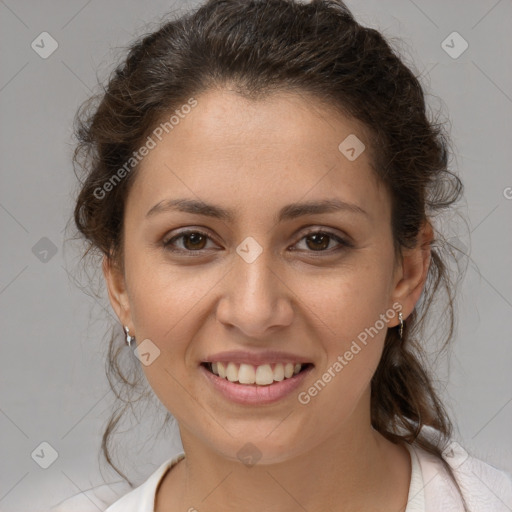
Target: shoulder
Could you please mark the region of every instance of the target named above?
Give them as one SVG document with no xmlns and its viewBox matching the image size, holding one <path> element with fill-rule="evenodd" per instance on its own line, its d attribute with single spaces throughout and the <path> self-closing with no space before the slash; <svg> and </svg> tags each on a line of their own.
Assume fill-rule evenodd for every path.
<svg viewBox="0 0 512 512">
<path fill-rule="evenodd" d="M 135 488 L 131 488 L 125 481 L 119 484 L 104 485 L 91 489 L 87 494 L 83 492 L 67 499 L 50 509 L 48 512 L 98 512 L 99 508 L 98 505 L 102 505 L 105 512 L 153 512 L 155 494 L 158 484 L 168 469 L 184 457 L 184 453 L 181 453 L 161 464 L 141 485 Z"/>
<path fill-rule="evenodd" d="M 451 469 L 469 509 L 481 512 L 510 512 L 512 508 L 512 475 L 470 455 L 461 445 L 452 440 L 443 451 L 443 458 Z M 459 493 L 442 461 L 437 457 L 418 447 L 414 447 L 419 460 L 422 472 L 425 498 L 425 512 L 438 511 L 438 510 L 458 512 L 463 510 L 462 503 Z"/>
<path fill-rule="evenodd" d="M 113 484 L 107 484 L 95 487 L 91 489 L 76 494 L 62 501 L 50 508 L 48 512 L 97 512 L 100 505 L 103 509 L 117 500 L 123 495 L 130 492 L 133 488 L 126 482 L 117 482 Z"/>
</svg>

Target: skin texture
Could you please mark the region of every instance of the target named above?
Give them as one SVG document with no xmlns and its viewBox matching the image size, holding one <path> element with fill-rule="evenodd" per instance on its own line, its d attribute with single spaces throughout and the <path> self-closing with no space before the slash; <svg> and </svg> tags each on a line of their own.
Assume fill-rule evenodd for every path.
<svg viewBox="0 0 512 512">
<path fill-rule="evenodd" d="M 374 326 L 380 315 L 399 302 L 405 321 L 421 295 L 430 259 L 431 228 L 427 223 L 415 249 L 404 251 L 402 261 L 395 259 L 391 227 L 391 204 L 387 190 L 376 180 L 367 151 L 351 162 L 337 148 L 350 133 L 365 141 L 361 124 L 333 112 L 306 95 L 278 93 L 256 102 L 245 99 L 227 88 L 198 95 L 196 107 L 144 158 L 127 200 L 124 230 L 124 273 L 105 257 L 103 267 L 111 303 L 121 323 L 128 326 L 139 343 L 147 338 L 159 348 L 160 356 L 143 370 L 156 395 L 178 421 L 186 458 L 167 473 L 157 493 L 156 510 L 181 510 L 218 511 L 243 510 L 308 511 L 405 510 L 410 479 L 410 458 L 405 447 L 392 444 L 373 429 L 370 422 L 370 381 L 383 351 L 385 327 L 306 405 L 299 403 L 296 392 L 275 403 L 262 406 L 233 404 L 215 391 L 199 372 L 199 364 L 210 354 L 226 350 L 282 350 L 300 354 L 316 366 L 298 392 L 311 387 L 366 327 Z M 234 222 L 170 210 L 146 218 L 146 213 L 161 200 L 189 197 L 236 210 Z M 310 215 L 276 224 L 274 217 L 281 208 L 290 203 L 335 198 L 358 205 L 366 214 L 343 211 Z M 210 238 L 202 241 L 179 238 L 173 247 L 192 253 L 192 257 L 171 252 L 162 243 L 186 228 L 203 230 Z M 249 264 L 235 250 L 247 236 L 253 237 L 264 251 Z M 248 441 L 257 447 L 262 458 L 250 468 L 239 461 L 237 453 Z M 324 241 L 305 237 L 308 231 L 328 231 L 352 242 L 353 247 L 345 247 L 331 237 Z M 393 317 L 386 327 L 397 326 L 398 316 Z"/>
</svg>

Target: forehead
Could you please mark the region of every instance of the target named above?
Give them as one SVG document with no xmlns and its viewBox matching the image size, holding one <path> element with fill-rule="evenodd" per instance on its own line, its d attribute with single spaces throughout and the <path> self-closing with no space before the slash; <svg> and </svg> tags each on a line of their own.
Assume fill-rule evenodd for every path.
<svg viewBox="0 0 512 512">
<path fill-rule="evenodd" d="M 176 117 L 171 129 L 168 124 L 154 147 L 142 160 L 134 186 L 137 190 L 136 201 L 149 209 L 160 200 L 192 196 L 205 201 L 237 207 L 255 200 L 271 208 L 273 204 L 336 196 L 343 200 L 358 201 L 361 207 L 367 210 L 380 210 L 375 214 L 386 214 L 385 194 L 374 172 L 364 128 L 361 124 L 340 114 L 306 94 L 276 93 L 257 101 L 246 99 L 233 91 L 222 89 L 209 91 L 196 97 L 197 105 Z M 354 159 L 347 158 L 345 140 L 363 144 L 367 147 Z M 162 119 L 168 120 L 173 112 Z"/>
<path fill-rule="evenodd" d="M 316 158 L 334 158 L 338 150 L 338 144 L 348 135 L 357 135 L 359 139 L 366 139 L 364 124 L 352 118 L 348 118 L 333 108 L 306 92 L 278 92 L 271 94 L 260 100 L 248 99 L 229 89 L 216 89 L 205 92 L 196 98 L 197 105 L 179 117 L 173 116 L 175 125 L 171 127 L 163 135 L 166 140 L 166 149 L 173 149 L 183 145 L 197 148 L 197 142 L 207 145 L 210 151 L 223 154 L 236 149 L 245 153 L 257 152 L 260 159 L 266 155 L 258 150 L 266 146 L 270 149 L 278 146 L 293 149 L 290 159 L 295 155 L 305 153 Z M 366 152 L 362 160 L 369 160 L 369 152 Z M 171 115 L 165 115 L 163 121 L 167 120 Z M 152 151 L 147 160 L 151 160 Z"/>
</svg>

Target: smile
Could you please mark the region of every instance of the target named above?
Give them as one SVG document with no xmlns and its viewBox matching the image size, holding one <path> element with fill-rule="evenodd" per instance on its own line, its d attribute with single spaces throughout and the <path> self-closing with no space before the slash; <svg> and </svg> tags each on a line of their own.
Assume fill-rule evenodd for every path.
<svg viewBox="0 0 512 512">
<path fill-rule="evenodd" d="M 235 382 L 240 384 L 251 385 L 255 384 L 260 386 L 267 385 L 289 379 L 303 370 L 310 364 L 308 363 L 304 364 L 298 363 L 271 363 L 254 366 L 256 365 L 243 363 L 239 364 L 232 362 L 207 362 L 202 364 L 212 373 L 231 382 Z"/>
<path fill-rule="evenodd" d="M 265 405 L 275 403 L 287 397 L 293 396 L 293 392 L 302 385 L 309 374 L 314 368 L 313 363 L 269 363 L 255 366 L 251 364 L 228 362 L 204 362 L 199 365 L 200 370 L 213 390 L 231 402 L 248 406 Z"/>
</svg>

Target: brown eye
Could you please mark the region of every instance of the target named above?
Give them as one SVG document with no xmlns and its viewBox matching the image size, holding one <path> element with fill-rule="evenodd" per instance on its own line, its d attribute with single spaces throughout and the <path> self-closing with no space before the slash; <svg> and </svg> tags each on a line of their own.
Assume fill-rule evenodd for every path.
<svg viewBox="0 0 512 512">
<path fill-rule="evenodd" d="M 204 249 L 206 239 L 203 234 L 197 233 L 190 233 L 192 234 L 183 235 L 184 245 L 187 249 L 191 249 L 192 250 L 197 249 L 199 250 Z"/>
<path fill-rule="evenodd" d="M 168 240 L 163 242 L 164 247 L 169 250 L 173 251 L 182 252 L 193 252 L 200 251 L 205 249 L 205 244 L 210 238 L 207 234 L 200 231 L 193 231 L 191 230 L 183 232 L 176 236 L 175 236 Z M 174 247 L 175 241 L 182 239 L 183 248 L 178 248 Z"/>
<path fill-rule="evenodd" d="M 307 246 L 313 250 L 322 250 L 328 248 L 331 237 L 321 232 L 310 235 L 304 238 L 307 240 L 313 241 L 312 245 L 307 243 Z"/>
<path fill-rule="evenodd" d="M 306 234 L 301 240 L 306 240 L 305 244 L 308 252 L 333 252 L 345 248 L 352 247 L 352 244 L 331 232 L 319 231 L 313 231 Z M 330 251 L 328 248 L 333 239 L 339 245 Z"/>
<path fill-rule="evenodd" d="M 190 254 L 196 252 L 200 252 L 207 249 L 206 245 L 208 241 L 212 240 L 210 236 L 202 231 L 194 230 L 187 230 L 163 242 L 164 248 L 172 252 Z M 312 231 L 303 236 L 301 240 L 306 240 L 306 252 L 326 252 L 330 253 L 345 248 L 352 247 L 352 244 L 331 232 L 321 231 Z M 328 249 L 333 240 L 339 245 L 333 249 Z M 181 239 L 181 247 L 175 244 Z"/>
</svg>

